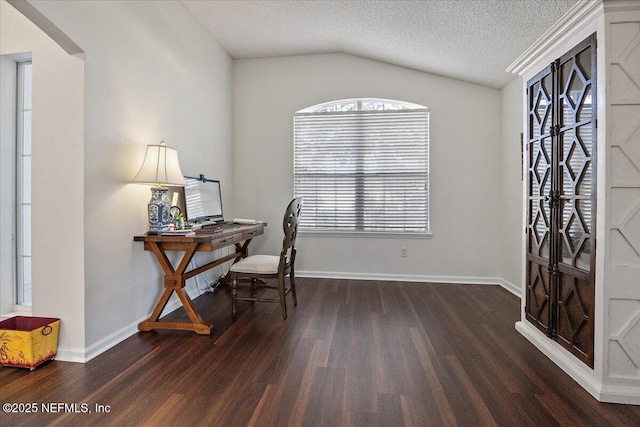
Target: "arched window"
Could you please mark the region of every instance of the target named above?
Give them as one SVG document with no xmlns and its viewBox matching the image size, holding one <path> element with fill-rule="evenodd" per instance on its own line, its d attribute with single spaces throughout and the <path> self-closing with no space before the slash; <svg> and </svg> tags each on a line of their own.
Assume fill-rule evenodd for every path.
<svg viewBox="0 0 640 427">
<path fill-rule="evenodd" d="M 296 196 L 304 196 L 304 209 L 300 224 L 300 231 L 329 233 L 425 234 L 429 232 L 429 172 L 429 109 L 423 106 L 399 101 L 366 98 L 341 100 L 320 104 L 298 111 L 294 116 L 294 189 Z"/>
</svg>

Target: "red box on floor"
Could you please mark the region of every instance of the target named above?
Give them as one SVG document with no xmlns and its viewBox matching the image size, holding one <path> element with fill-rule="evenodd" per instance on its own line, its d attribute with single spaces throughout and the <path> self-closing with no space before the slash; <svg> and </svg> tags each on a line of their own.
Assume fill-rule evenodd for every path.
<svg viewBox="0 0 640 427">
<path fill-rule="evenodd" d="M 60 323 L 60 319 L 56 318 L 33 317 L 29 316 L 16 316 L 0 322 L 0 364 L 4 366 L 10 366 L 34 369 L 42 363 L 55 358 L 57 351 L 57 347 Z"/>
</svg>

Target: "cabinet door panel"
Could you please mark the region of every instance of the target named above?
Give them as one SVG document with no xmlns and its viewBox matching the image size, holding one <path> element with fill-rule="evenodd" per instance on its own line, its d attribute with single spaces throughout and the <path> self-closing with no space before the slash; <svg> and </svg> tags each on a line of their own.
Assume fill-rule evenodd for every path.
<svg viewBox="0 0 640 427">
<path fill-rule="evenodd" d="M 558 151 L 559 221 L 558 231 L 562 248 L 558 256 L 559 272 L 556 313 L 558 342 L 587 364 L 593 367 L 593 317 L 595 305 L 595 273 L 595 172 L 595 126 L 596 122 L 595 93 L 595 36 L 591 36 L 560 58 L 558 70 L 558 105 L 562 110 L 558 143 Z"/>
<path fill-rule="evenodd" d="M 551 310 L 550 301 L 550 291 L 548 269 L 548 263 L 542 258 L 537 261 L 530 259 L 527 263 L 528 282 L 526 296 L 526 304 L 525 309 L 527 319 L 545 333 L 549 332 Z"/>
<path fill-rule="evenodd" d="M 548 334 L 551 320 L 551 290 L 548 273 L 552 245 L 551 238 L 551 213 L 548 201 L 552 188 L 552 174 L 553 152 L 552 139 L 554 82 L 551 67 L 547 67 L 528 83 L 527 100 L 528 109 L 527 152 L 528 211 L 527 216 L 527 287 L 525 308 L 527 319 L 543 331 Z"/>
<path fill-rule="evenodd" d="M 594 289 L 591 278 L 587 275 L 586 280 L 582 280 L 574 274 L 562 273 L 558 291 L 557 318 L 557 330 L 558 342 L 586 364 L 593 366 L 594 338 L 593 307 L 588 303 L 594 299 Z"/>
</svg>

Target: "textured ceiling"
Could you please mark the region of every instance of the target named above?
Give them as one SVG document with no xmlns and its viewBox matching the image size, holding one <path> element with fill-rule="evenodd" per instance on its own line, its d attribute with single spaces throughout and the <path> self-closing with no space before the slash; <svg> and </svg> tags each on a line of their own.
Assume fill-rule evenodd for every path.
<svg viewBox="0 0 640 427">
<path fill-rule="evenodd" d="M 563 15 L 575 2 L 588 0 L 433 0 L 411 1 L 253 1 L 181 0 L 188 10 L 210 31 L 228 53 L 235 59 L 259 58 L 318 53 L 347 53 L 418 70 L 451 77 L 500 89 L 515 77 L 504 70 Z"/>
</svg>

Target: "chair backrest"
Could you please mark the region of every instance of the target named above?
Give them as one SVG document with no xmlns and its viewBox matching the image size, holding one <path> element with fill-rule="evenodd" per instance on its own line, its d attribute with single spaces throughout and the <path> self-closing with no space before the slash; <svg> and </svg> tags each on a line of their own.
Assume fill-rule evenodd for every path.
<svg viewBox="0 0 640 427">
<path fill-rule="evenodd" d="M 283 244 L 281 255 L 280 266 L 286 270 L 288 270 L 292 264 L 295 257 L 295 245 L 299 219 L 303 198 L 301 197 L 297 197 L 290 202 L 285 212 L 283 220 L 283 229 L 284 233 Z"/>
</svg>

